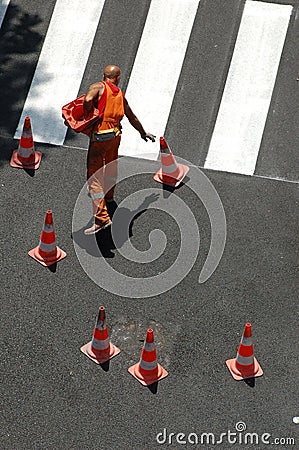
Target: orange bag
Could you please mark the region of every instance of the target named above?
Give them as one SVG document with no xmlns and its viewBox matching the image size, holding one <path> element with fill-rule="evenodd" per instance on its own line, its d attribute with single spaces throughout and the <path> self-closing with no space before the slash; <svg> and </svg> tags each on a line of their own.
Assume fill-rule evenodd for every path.
<svg viewBox="0 0 299 450">
<path fill-rule="evenodd" d="M 89 134 L 94 124 L 102 118 L 99 115 L 99 110 L 96 108 L 94 108 L 92 116 L 88 120 L 84 119 L 83 109 L 83 105 L 85 94 L 81 95 L 81 96 L 67 104 L 62 107 L 62 116 L 64 120 L 65 125 L 70 127 L 77 133 L 81 132 L 85 134 Z"/>
</svg>

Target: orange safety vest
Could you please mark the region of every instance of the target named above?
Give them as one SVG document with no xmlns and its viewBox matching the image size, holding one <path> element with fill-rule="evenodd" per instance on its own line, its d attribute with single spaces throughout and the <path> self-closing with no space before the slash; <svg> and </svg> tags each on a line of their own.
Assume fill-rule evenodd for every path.
<svg viewBox="0 0 299 450">
<path fill-rule="evenodd" d="M 106 97 L 105 107 L 103 117 L 101 122 L 95 126 L 93 131 L 96 132 L 102 130 L 106 130 L 121 126 L 120 123 L 124 115 L 124 95 L 122 91 L 118 87 L 107 82 L 102 82 L 105 86 L 105 91 L 102 97 Z M 101 103 L 102 98 L 100 98 L 99 103 Z"/>
</svg>

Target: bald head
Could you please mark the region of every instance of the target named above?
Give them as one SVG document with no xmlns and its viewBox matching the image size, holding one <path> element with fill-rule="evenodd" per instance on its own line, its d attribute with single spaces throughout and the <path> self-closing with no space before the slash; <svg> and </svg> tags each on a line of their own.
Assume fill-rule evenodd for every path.
<svg viewBox="0 0 299 450">
<path fill-rule="evenodd" d="M 121 72 L 119 67 L 114 65 L 109 65 L 105 67 L 104 72 L 104 80 L 108 80 L 111 82 L 112 82 L 117 85 L 119 81 Z"/>
</svg>

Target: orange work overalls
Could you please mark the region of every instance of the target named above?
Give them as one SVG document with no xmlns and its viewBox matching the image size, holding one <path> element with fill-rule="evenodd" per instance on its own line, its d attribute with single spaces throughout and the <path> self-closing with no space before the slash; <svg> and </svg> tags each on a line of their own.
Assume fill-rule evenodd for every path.
<svg viewBox="0 0 299 450">
<path fill-rule="evenodd" d="M 113 199 L 115 185 L 117 177 L 117 166 L 118 150 L 121 138 L 121 131 L 117 136 L 109 140 L 101 142 L 95 142 L 93 138 L 93 133 L 91 135 L 87 158 L 87 176 L 90 194 L 93 201 L 93 212 L 96 222 L 101 223 L 106 223 L 110 219 L 106 204 L 105 198 L 109 199 Z M 110 83 L 104 82 L 106 93 L 102 94 L 106 96 L 106 104 L 102 121 L 95 128 L 93 132 L 106 130 L 120 127 L 120 122 L 124 115 L 124 99 L 122 91 L 118 88 Z"/>
</svg>

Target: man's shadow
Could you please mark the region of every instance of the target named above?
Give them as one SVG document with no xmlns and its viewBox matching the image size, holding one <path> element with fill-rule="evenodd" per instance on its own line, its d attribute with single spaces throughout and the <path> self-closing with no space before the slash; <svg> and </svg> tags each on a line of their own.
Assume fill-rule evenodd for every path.
<svg viewBox="0 0 299 450">
<path fill-rule="evenodd" d="M 143 214 L 151 203 L 157 201 L 159 194 L 153 193 L 146 197 L 140 205 L 134 210 L 124 207 L 118 207 L 117 202 L 107 203 L 107 208 L 113 223 L 112 226 L 102 230 L 96 234 L 87 236 L 83 233 L 85 229 L 92 225 L 93 221 L 93 217 L 84 227 L 77 231 L 72 233 L 72 238 L 80 248 L 85 249 L 87 253 L 92 256 L 108 258 L 114 258 L 114 249 L 121 248 L 126 241 L 133 236 L 132 228 L 135 220 Z"/>
</svg>

